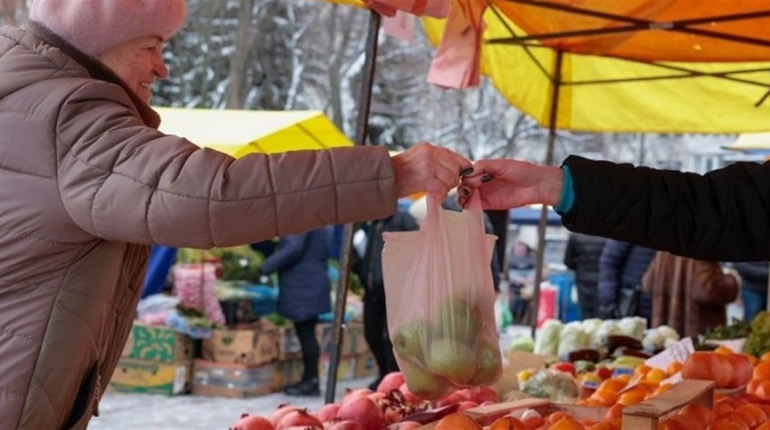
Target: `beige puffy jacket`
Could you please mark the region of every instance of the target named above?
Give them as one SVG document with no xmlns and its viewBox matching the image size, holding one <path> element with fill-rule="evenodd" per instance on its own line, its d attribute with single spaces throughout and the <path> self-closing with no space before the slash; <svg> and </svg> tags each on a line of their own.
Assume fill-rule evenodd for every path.
<svg viewBox="0 0 770 430">
<path fill-rule="evenodd" d="M 250 243 L 323 225 L 384 217 L 396 211 L 393 171 L 386 149 L 374 147 L 273 155 L 251 155 L 238 160 L 214 151 L 201 149 L 182 138 L 158 133 L 158 117 L 149 107 L 130 94 L 109 71 L 34 23 L 28 28 L 0 27 L 0 429 L 85 429 L 114 369 L 131 326 L 151 244 L 204 248 Z"/>
</svg>

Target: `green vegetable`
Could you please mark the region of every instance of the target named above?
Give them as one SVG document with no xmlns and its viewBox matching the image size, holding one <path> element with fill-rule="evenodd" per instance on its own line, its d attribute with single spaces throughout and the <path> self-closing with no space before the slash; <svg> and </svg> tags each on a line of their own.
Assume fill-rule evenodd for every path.
<svg viewBox="0 0 770 430">
<path fill-rule="evenodd" d="M 734 320 L 732 324 L 725 326 L 718 326 L 709 331 L 705 335 L 706 339 L 715 340 L 723 340 L 743 338 L 748 336 L 751 332 L 753 323 L 750 323 L 743 320 Z"/>
</svg>

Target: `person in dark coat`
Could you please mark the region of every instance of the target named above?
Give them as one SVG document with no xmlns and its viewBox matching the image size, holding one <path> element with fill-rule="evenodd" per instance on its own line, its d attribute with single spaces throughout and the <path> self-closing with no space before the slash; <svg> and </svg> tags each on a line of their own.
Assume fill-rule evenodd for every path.
<svg viewBox="0 0 770 430">
<path fill-rule="evenodd" d="M 564 264 L 575 273 L 575 283 L 577 288 L 578 298 L 581 314 L 581 319 L 595 318 L 599 317 L 598 304 L 599 261 L 602 254 L 606 239 L 599 237 L 575 233 L 571 233 L 568 239 L 564 257 Z"/>
<path fill-rule="evenodd" d="M 733 267 L 739 273 L 741 280 L 741 293 L 744 310 L 744 320 L 750 321 L 761 311 L 767 309 L 767 299 L 769 264 L 766 260 L 759 262 L 745 262 L 735 263 Z"/>
<path fill-rule="evenodd" d="M 603 249 L 599 262 L 598 300 L 599 306 L 599 317 L 604 319 L 619 318 L 629 316 L 641 316 L 650 321 L 652 304 L 650 294 L 641 290 L 641 280 L 655 255 L 655 250 L 630 243 L 614 240 L 607 240 Z"/>
<path fill-rule="evenodd" d="M 400 370 L 393 352 L 393 347 L 389 334 L 387 324 L 387 313 L 383 278 L 382 259 L 382 253 L 384 245 L 383 232 L 413 231 L 419 228 L 415 218 L 405 211 L 399 210 L 393 215 L 386 218 L 365 223 L 362 228 L 367 238 L 364 254 L 354 263 L 353 271 L 358 274 L 361 281 L 365 288 L 363 299 L 364 332 L 365 338 L 378 366 L 378 375 L 369 388 L 376 389 L 383 377 L 389 373 Z"/>
<path fill-rule="evenodd" d="M 319 315 L 331 311 L 331 287 L 328 275 L 328 262 L 331 252 L 332 228 L 328 226 L 301 234 L 283 237 L 278 244 L 274 253 L 267 258 L 260 270 L 261 274 L 268 275 L 273 272 L 278 272 L 279 290 L 277 312 L 293 322 L 301 346 L 303 365 L 303 374 L 300 382 L 285 388 L 285 394 L 315 396 L 320 395 L 318 376 L 318 368 L 320 356 L 320 349 L 315 333 Z"/>
<path fill-rule="evenodd" d="M 684 337 L 694 338 L 726 323 L 726 306 L 736 298 L 738 291 L 738 281 L 733 275 L 723 273 L 720 263 L 703 261 L 677 256 L 663 251 L 657 252 L 642 280 L 643 288 L 651 293 L 653 300 L 651 326 L 669 325 Z"/>
</svg>

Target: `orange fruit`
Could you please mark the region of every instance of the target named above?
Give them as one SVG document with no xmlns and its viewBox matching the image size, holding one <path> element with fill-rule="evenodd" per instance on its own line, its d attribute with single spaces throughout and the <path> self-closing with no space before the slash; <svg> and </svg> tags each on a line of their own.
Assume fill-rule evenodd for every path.
<svg viewBox="0 0 770 430">
<path fill-rule="evenodd" d="M 469 416 L 461 412 L 456 412 L 445 416 L 439 420 L 435 427 L 435 430 L 482 430 L 482 426 Z"/>
<path fill-rule="evenodd" d="M 666 373 L 670 376 L 682 370 L 683 363 L 678 361 L 673 361 L 667 366 L 666 371 Z"/>
<path fill-rule="evenodd" d="M 604 381 L 597 387 L 597 391 L 604 389 L 617 392 L 624 388 L 628 382 L 623 380 L 618 377 L 612 377 Z"/>
<path fill-rule="evenodd" d="M 733 421 L 740 421 L 746 424 L 749 428 L 753 428 L 754 426 L 758 424 L 753 415 L 752 415 L 745 411 L 736 409 L 727 413 L 725 417 Z"/>
<path fill-rule="evenodd" d="M 506 417 L 508 416 L 499 418 L 492 423 L 488 429 L 489 430 L 528 430 L 524 423 L 518 419 L 513 417 Z"/>
<path fill-rule="evenodd" d="M 672 388 L 673 384 L 667 383 L 665 383 L 660 385 L 647 397 L 654 397 L 663 393 L 664 393 Z"/>
<path fill-rule="evenodd" d="M 719 419 L 713 423 L 709 430 L 750 430 L 746 424 L 742 422 L 732 421 L 728 419 Z"/>
<path fill-rule="evenodd" d="M 746 412 L 753 416 L 756 423 L 762 423 L 766 421 L 768 417 L 765 411 L 756 404 L 745 404 L 747 405 L 742 405 L 735 409 Z"/>
<path fill-rule="evenodd" d="M 766 423 L 762 424 L 754 430 L 770 430 L 770 422 L 764 422 Z"/>
<path fill-rule="evenodd" d="M 728 401 L 724 400 L 715 402 L 714 407 L 714 412 L 716 417 L 720 417 L 726 414 L 734 409 L 733 405 Z"/>
<path fill-rule="evenodd" d="M 658 430 L 689 430 L 694 429 L 684 416 L 680 415 L 673 415 L 661 421 L 658 426 Z"/>
<path fill-rule="evenodd" d="M 698 428 L 706 428 L 715 421 L 716 416 L 713 411 L 701 405 L 691 404 L 686 406 L 679 411 L 679 414 L 687 418 L 690 422 L 695 423 Z"/>
<path fill-rule="evenodd" d="M 763 360 L 755 366 L 754 366 L 752 375 L 752 379 L 759 380 L 766 380 L 770 379 L 770 360 Z M 770 354 L 769 352 L 765 354 Z"/>
<path fill-rule="evenodd" d="M 770 352 L 766 352 L 760 356 L 759 359 L 761 361 L 770 361 Z"/>
<path fill-rule="evenodd" d="M 721 345 L 717 347 L 713 352 L 721 354 L 734 354 L 734 352 L 733 350 L 722 345 Z"/>
<path fill-rule="evenodd" d="M 640 387 L 635 387 L 621 394 L 620 395 L 617 401 L 618 404 L 625 405 L 633 405 L 642 402 L 648 395 L 647 391 Z"/>
<path fill-rule="evenodd" d="M 611 422 L 600 422 L 586 428 L 586 430 L 615 430 L 615 428 Z"/>
<path fill-rule="evenodd" d="M 608 389 L 598 389 L 589 397 L 596 400 L 600 405 L 605 406 L 610 406 L 616 403 L 619 399 L 619 395 L 617 391 Z"/>
<path fill-rule="evenodd" d="M 578 423 L 570 417 L 565 417 L 550 425 L 547 429 L 550 430 L 584 430 L 582 425 Z"/>
<path fill-rule="evenodd" d="M 747 390 L 750 394 L 754 394 L 754 395 L 763 399 L 770 399 L 770 380 L 759 380 L 754 388 L 753 392 Z M 755 381 L 751 381 L 750 384 L 754 382 Z"/>
<path fill-rule="evenodd" d="M 553 412 L 547 416 L 547 421 L 551 424 L 553 424 L 559 421 L 564 418 L 571 418 L 570 414 L 564 411 L 556 411 L 554 412 Z"/>
</svg>

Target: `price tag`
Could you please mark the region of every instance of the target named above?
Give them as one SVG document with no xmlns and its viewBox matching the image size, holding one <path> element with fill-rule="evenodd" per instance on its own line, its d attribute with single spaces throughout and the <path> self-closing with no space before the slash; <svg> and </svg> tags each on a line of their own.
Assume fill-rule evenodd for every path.
<svg viewBox="0 0 770 430">
<path fill-rule="evenodd" d="M 658 354 L 646 360 L 645 362 L 648 366 L 665 370 L 674 361 L 684 362 L 694 351 L 694 346 L 691 338 L 687 337 L 673 344 Z"/>
</svg>

